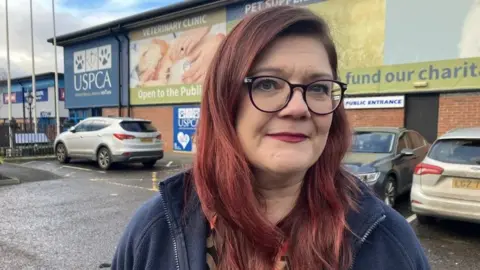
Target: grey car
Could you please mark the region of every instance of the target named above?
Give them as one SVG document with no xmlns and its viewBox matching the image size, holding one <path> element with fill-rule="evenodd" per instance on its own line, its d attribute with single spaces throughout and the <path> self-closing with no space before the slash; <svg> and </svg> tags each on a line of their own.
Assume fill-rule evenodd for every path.
<svg viewBox="0 0 480 270">
<path fill-rule="evenodd" d="M 344 159 L 344 164 L 347 169 L 356 175 L 374 190 L 377 194 L 387 205 L 394 206 L 396 198 L 400 195 L 410 191 L 412 184 L 414 169 L 425 157 L 430 147 L 430 145 L 425 138 L 415 131 L 403 128 L 389 127 L 363 127 L 354 129 L 353 143 L 351 149 Z"/>
</svg>

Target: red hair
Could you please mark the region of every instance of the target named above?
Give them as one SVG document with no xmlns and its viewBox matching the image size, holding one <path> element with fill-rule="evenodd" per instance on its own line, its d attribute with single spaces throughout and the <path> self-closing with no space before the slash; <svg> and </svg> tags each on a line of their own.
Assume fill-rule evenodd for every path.
<svg viewBox="0 0 480 270">
<path fill-rule="evenodd" d="M 221 44 L 212 62 L 204 83 L 200 118 L 197 130 L 197 152 L 193 167 L 193 183 L 205 215 L 210 219 L 216 213 L 216 243 L 219 255 L 219 269 L 243 270 L 248 269 L 272 269 L 278 252 L 285 240 L 289 241 L 289 260 L 293 269 L 347 269 L 351 262 L 351 252 L 347 234 L 346 214 L 354 205 L 354 195 L 357 191 L 355 183 L 349 175 L 342 169 L 341 162 L 350 144 L 351 134 L 345 111 L 342 105 L 334 112 L 332 123 L 324 151 L 319 159 L 307 172 L 297 204 L 289 215 L 277 226 L 270 223 L 261 211 L 262 203 L 254 188 L 254 176 L 237 137 L 235 126 L 237 110 L 246 90 L 243 81 L 259 54 L 279 36 L 300 34 L 317 36 L 325 45 L 335 77 L 337 77 L 337 54 L 326 23 L 315 14 L 304 8 L 285 6 L 268 9 L 248 16 L 237 25 Z"/>
</svg>

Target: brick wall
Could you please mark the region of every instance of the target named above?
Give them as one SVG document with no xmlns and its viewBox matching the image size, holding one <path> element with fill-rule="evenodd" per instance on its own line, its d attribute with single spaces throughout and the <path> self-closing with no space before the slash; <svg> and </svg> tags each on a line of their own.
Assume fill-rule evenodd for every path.
<svg viewBox="0 0 480 270">
<path fill-rule="evenodd" d="M 404 108 L 395 108 L 393 109 L 357 109 L 347 110 L 347 114 L 352 127 L 404 127 Z"/>
<path fill-rule="evenodd" d="M 463 93 L 441 94 L 439 101 L 439 111 L 438 132 L 438 136 L 442 135 L 449 130 L 456 128 L 469 127 L 480 127 L 480 93 Z"/>
<path fill-rule="evenodd" d="M 112 107 L 110 108 L 102 108 L 102 116 L 106 117 L 111 116 L 118 116 L 118 107 Z M 127 108 L 122 108 L 121 111 L 122 116 L 125 117 L 127 116 Z"/>
<path fill-rule="evenodd" d="M 152 121 L 152 124 L 161 132 L 163 140 L 165 144 L 165 151 L 170 152 L 173 150 L 173 107 L 169 106 L 151 106 L 147 107 L 132 107 L 132 117 L 146 119 Z"/>
</svg>

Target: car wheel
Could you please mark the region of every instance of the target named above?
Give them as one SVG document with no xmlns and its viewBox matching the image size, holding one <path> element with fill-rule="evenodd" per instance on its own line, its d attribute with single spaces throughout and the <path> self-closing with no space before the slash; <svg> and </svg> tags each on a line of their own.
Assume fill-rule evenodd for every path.
<svg viewBox="0 0 480 270">
<path fill-rule="evenodd" d="M 391 207 L 394 207 L 395 205 L 395 201 L 397 194 L 396 186 L 396 182 L 394 178 L 392 176 L 388 176 L 384 186 L 384 200 L 385 204 Z"/>
<path fill-rule="evenodd" d="M 421 215 L 416 214 L 416 218 L 420 224 L 425 224 L 423 225 L 432 224 L 435 220 L 435 218 L 434 217 Z"/>
<path fill-rule="evenodd" d="M 153 160 L 149 161 L 143 162 L 142 163 L 145 168 L 153 168 L 155 165 L 157 161 L 158 160 Z"/>
<path fill-rule="evenodd" d="M 56 148 L 56 155 L 57 159 L 61 164 L 65 164 L 69 162 L 70 160 L 69 156 L 68 158 L 68 153 L 66 147 L 63 143 L 59 143 Z"/>
<path fill-rule="evenodd" d="M 112 157 L 109 149 L 105 147 L 101 147 L 103 148 L 100 148 L 97 154 L 97 162 L 100 168 L 104 170 L 108 170 L 112 164 Z"/>
</svg>

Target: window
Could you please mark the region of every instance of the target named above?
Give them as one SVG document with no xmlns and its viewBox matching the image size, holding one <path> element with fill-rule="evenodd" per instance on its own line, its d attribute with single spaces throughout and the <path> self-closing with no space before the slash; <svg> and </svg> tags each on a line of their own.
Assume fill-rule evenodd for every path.
<svg viewBox="0 0 480 270">
<path fill-rule="evenodd" d="M 405 133 L 401 135 L 398 142 L 397 149 L 397 154 L 399 153 L 404 149 L 408 148 L 407 138 L 406 133 Z"/>
<path fill-rule="evenodd" d="M 411 143 L 411 148 L 414 149 L 421 147 L 425 145 L 425 142 L 422 136 L 416 132 L 414 131 L 409 131 L 408 134 Z"/>
<path fill-rule="evenodd" d="M 85 121 L 81 123 L 76 126 L 75 129 L 76 132 L 84 132 L 88 131 L 89 126 L 91 123 L 91 121 Z"/>
<path fill-rule="evenodd" d="M 393 148 L 395 135 L 392 133 L 382 132 L 358 131 L 354 133 L 353 142 L 351 150 L 352 152 L 373 153 L 389 153 L 393 151 Z"/>
<path fill-rule="evenodd" d="M 102 129 L 108 126 L 108 123 L 106 121 L 100 120 L 94 120 L 88 127 L 88 131 L 97 131 Z"/>
<path fill-rule="evenodd" d="M 158 130 L 150 123 L 152 122 L 144 121 L 124 121 L 120 123 L 120 126 L 125 130 L 131 132 L 155 132 Z"/>
<path fill-rule="evenodd" d="M 446 139 L 437 141 L 432 147 L 428 155 L 432 159 L 447 163 L 461 164 L 470 165 L 480 165 L 480 140 L 468 139 Z"/>
</svg>

